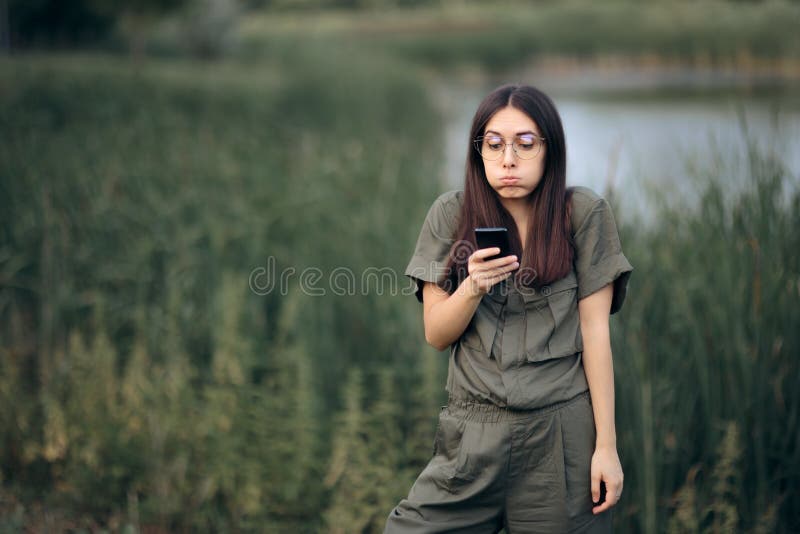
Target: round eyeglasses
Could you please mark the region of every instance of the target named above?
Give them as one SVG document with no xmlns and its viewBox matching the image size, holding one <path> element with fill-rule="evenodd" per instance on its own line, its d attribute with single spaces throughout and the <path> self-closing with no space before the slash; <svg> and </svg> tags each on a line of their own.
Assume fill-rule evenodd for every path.
<svg viewBox="0 0 800 534">
<path fill-rule="evenodd" d="M 521 159 L 533 159 L 538 155 L 546 139 L 533 133 L 527 134 L 516 135 L 512 143 L 506 143 L 504 139 L 499 135 L 493 134 L 477 137 L 474 141 L 474 147 L 483 158 L 487 160 L 497 160 L 503 157 L 507 145 L 511 145 L 517 157 Z"/>
</svg>

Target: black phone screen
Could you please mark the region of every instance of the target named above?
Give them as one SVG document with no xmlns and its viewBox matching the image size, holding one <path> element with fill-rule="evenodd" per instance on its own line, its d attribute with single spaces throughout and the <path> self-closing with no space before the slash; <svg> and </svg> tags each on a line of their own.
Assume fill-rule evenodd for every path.
<svg viewBox="0 0 800 534">
<path fill-rule="evenodd" d="M 496 247 L 500 247 L 500 253 L 496 255 L 484 259 L 484 261 L 506 256 L 511 254 L 509 243 L 507 227 L 490 227 L 488 228 L 475 228 L 475 236 L 478 249 Z"/>
</svg>

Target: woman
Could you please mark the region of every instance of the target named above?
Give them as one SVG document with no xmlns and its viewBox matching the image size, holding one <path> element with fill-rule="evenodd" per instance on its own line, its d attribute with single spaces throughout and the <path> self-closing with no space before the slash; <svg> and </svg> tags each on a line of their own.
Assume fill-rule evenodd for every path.
<svg viewBox="0 0 800 534">
<path fill-rule="evenodd" d="M 623 475 L 616 447 L 613 374 L 608 317 L 621 308 L 632 268 L 622 251 L 612 211 L 606 201 L 587 187 L 566 188 L 566 148 L 560 117 L 551 99 L 533 86 L 505 85 L 491 92 L 481 103 L 472 121 L 464 191 L 451 191 L 438 197 L 428 212 L 406 274 L 417 282 L 417 297 L 423 304 L 425 339 L 439 350 L 450 347 L 447 387 L 450 399 L 440 412 L 432 458 L 407 495 L 389 514 L 385 532 L 499 532 L 517 533 L 610 532 L 612 508 L 622 495 Z M 478 227 L 507 227 L 512 255 L 491 259 L 500 248 L 476 249 L 474 231 Z"/>
</svg>

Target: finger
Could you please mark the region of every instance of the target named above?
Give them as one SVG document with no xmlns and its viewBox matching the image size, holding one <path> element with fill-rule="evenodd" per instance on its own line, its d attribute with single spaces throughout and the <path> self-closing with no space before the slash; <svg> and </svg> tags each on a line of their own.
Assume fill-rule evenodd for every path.
<svg viewBox="0 0 800 534">
<path fill-rule="evenodd" d="M 502 275 L 516 270 L 519 266 L 519 262 L 513 262 L 509 264 L 499 267 L 484 269 L 483 272 L 486 276 L 490 276 L 493 277 Z"/>
<path fill-rule="evenodd" d="M 613 480 L 606 481 L 607 497 L 611 496 L 618 500 L 618 495 L 620 495 L 622 487 L 621 486 L 621 482 Z"/>
<path fill-rule="evenodd" d="M 608 496 L 607 494 L 606 499 L 603 503 L 598 506 L 594 506 L 592 509 L 593 514 L 597 515 L 609 509 L 615 505 L 617 501 L 613 500 L 613 496 Z"/>
<path fill-rule="evenodd" d="M 592 502 L 597 503 L 600 499 L 600 482 L 601 478 L 599 473 L 592 472 L 591 479 L 591 484 Z"/>
<path fill-rule="evenodd" d="M 475 259 L 471 256 L 467 266 L 468 268 L 468 272 L 472 275 L 488 271 L 489 269 L 485 262 L 484 262 L 479 259 Z"/>
<path fill-rule="evenodd" d="M 498 265 L 493 265 L 490 263 L 484 263 L 479 265 L 475 267 L 475 271 L 483 272 L 488 275 L 493 276 L 505 273 L 511 271 L 513 271 L 519 268 L 519 262 L 512 260 L 512 261 Z"/>
<path fill-rule="evenodd" d="M 603 502 L 596 506 L 593 506 L 593 513 L 598 514 L 603 512 L 616 505 L 619 500 L 616 493 L 612 493 L 610 490 L 606 494 Z"/>
<path fill-rule="evenodd" d="M 515 260 L 516 256 L 508 256 L 513 259 L 509 260 L 503 257 L 501 265 L 494 266 L 494 260 L 491 262 L 475 263 L 468 267 L 468 272 L 473 276 L 480 274 L 484 276 L 498 276 L 517 269 L 519 266 L 519 262 Z"/>
<path fill-rule="evenodd" d="M 603 502 L 598 504 L 597 506 L 593 506 L 593 514 L 599 514 L 614 506 L 619 500 L 618 494 L 621 489 L 619 483 L 611 483 L 608 481 L 604 481 L 606 489 Z"/>
<path fill-rule="evenodd" d="M 487 290 L 497 283 L 509 277 L 513 273 L 509 272 L 507 273 L 503 273 L 496 275 L 485 275 L 477 279 L 481 286 Z"/>
<path fill-rule="evenodd" d="M 493 285 L 509 277 L 514 273 L 511 272 L 503 272 L 505 273 L 500 273 L 486 278 L 487 282 Z"/>
<path fill-rule="evenodd" d="M 486 258 L 500 253 L 500 247 L 491 247 L 489 248 L 479 249 L 474 252 L 471 256 L 473 258 L 482 260 Z"/>
<path fill-rule="evenodd" d="M 483 265 L 489 268 L 500 268 L 515 262 L 518 262 L 518 257 L 515 255 L 509 255 L 503 257 L 483 262 Z"/>
<path fill-rule="evenodd" d="M 507 265 L 502 268 L 502 272 L 510 272 L 516 270 L 520 265 L 518 261 L 513 261 Z"/>
<path fill-rule="evenodd" d="M 481 282 L 487 284 L 487 287 L 490 287 L 503 280 L 509 277 L 513 273 L 499 273 L 495 274 L 487 274 L 481 278 Z"/>
</svg>

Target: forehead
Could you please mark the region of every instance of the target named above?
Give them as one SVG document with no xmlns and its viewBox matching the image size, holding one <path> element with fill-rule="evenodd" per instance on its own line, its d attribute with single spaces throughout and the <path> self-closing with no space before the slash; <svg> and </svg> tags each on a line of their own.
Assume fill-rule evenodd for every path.
<svg viewBox="0 0 800 534">
<path fill-rule="evenodd" d="M 541 133 L 537 125 L 528 115 L 516 108 L 508 106 L 497 111 L 490 119 L 487 123 L 484 129 L 484 133 L 491 131 L 499 133 L 504 136 L 511 137 L 522 132 L 533 132 L 541 136 Z"/>
</svg>

